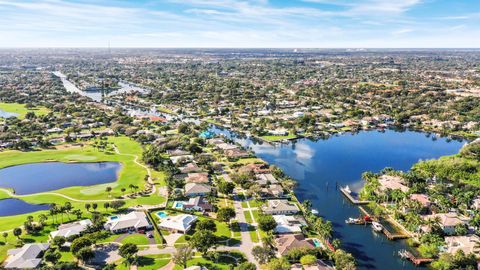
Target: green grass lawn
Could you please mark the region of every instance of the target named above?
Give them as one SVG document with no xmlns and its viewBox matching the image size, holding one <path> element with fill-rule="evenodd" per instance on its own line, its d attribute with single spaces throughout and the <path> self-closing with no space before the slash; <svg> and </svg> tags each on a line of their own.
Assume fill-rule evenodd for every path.
<svg viewBox="0 0 480 270">
<path fill-rule="evenodd" d="M 269 135 L 265 136 L 261 136 L 261 138 L 266 140 L 269 141 L 278 141 L 286 139 L 293 139 L 297 137 L 298 136 L 291 134 L 293 135 L 288 134 L 290 135 L 280 136 Z"/>
<path fill-rule="evenodd" d="M 132 234 L 121 240 L 121 242 L 122 244 L 131 243 L 138 245 L 145 245 L 149 244 L 148 238 L 143 234 Z"/>
<path fill-rule="evenodd" d="M 170 255 L 168 254 L 159 254 L 157 255 L 152 255 L 140 256 L 138 259 L 138 269 L 150 270 L 153 269 L 159 269 L 163 267 L 169 263 L 171 259 Z M 123 270 L 127 270 L 128 269 L 126 265 L 121 262 L 118 262 L 116 267 L 115 269 Z"/>
<path fill-rule="evenodd" d="M 0 110 L 2 110 L 6 112 L 18 114 L 17 118 L 23 119 L 28 112 L 34 112 L 37 116 L 39 115 L 43 115 L 48 114 L 50 110 L 44 107 L 38 107 L 30 109 L 26 109 L 25 104 L 13 103 L 0 103 Z"/>
<path fill-rule="evenodd" d="M 134 184 L 143 187 L 146 171 L 144 168 L 133 162 L 134 157 L 130 155 L 140 156 L 142 152 L 141 146 L 136 142 L 126 137 L 110 137 L 109 141 L 115 143 L 121 153 L 126 155 L 121 155 L 113 153 L 102 152 L 89 146 L 59 150 L 50 150 L 26 152 L 14 151 L 8 151 L 0 153 L 0 168 L 22 164 L 37 162 L 53 161 L 68 162 L 82 162 L 113 161 L 122 163 L 122 168 L 119 174 L 119 179 L 110 185 L 105 184 L 85 187 L 71 187 L 53 191 L 48 191 L 66 195 L 72 198 L 86 201 L 103 199 L 111 200 L 118 196 L 122 195 L 121 189 L 122 187 L 127 189 L 126 193 L 131 192 L 128 186 Z M 19 197 L 25 201 L 34 204 L 46 204 L 55 203 L 61 205 L 68 201 L 77 209 L 81 209 L 84 213 L 84 218 L 92 215 L 85 210 L 85 202 L 70 201 L 63 197 L 52 194 L 40 193 Z M 0 217 L 0 231 L 9 230 L 22 225 L 28 216 L 32 215 L 36 221 L 39 214 L 44 213 L 48 215 L 48 211 L 39 211 L 33 213 L 4 217 Z M 150 196 L 141 196 L 126 200 L 126 207 L 142 204 L 152 205 L 164 202 L 166 198 L 156 195 Z M 103 202 L 97 202 L 98 206 L 97 211 L 104 213 L 107 215 L 112 213 L 112 209 L 105 210 L 103 206 Z M 0 199 L 8 198 L 8 194 L 0 190 Z M 107 186 L 112 187 L 112 191 L 110 196 L 104 191 Z M 156 174 L 162 182 L 164 175 L 159 172 Z M 70 219 L 75 219 L 71 214 Z M 65 221 L 69 220 L 64 216 Z"/>
</svg>

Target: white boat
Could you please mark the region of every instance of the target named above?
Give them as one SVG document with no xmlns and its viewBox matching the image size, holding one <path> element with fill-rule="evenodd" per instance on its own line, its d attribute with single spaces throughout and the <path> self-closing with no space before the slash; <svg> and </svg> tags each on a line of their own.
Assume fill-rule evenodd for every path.
<svg viewBox="0 0 480 270">
<path fill-rule="evenodd" d="M 347 194 L 351 194 L 352 191 L 350 189 L 348 185 L 344 188 L 343 187 L 344 192 L 349 193 Z"/>
<path fill-rule="evenodd" d="M 353 218 L 349 217 L 351 218 L 349 218 L 346 220 L 345 221 L 346 224 L 354 224 L 359 222 L 359 219 Z"/>
<path fill-rule="evenodd" d="M 312 214 L 317 215 L 319 214 L 319 211 L 315 209 L 313 209 L 311 210 Z"/>
<path fill-rule="evenodd" d="M 383 226 L 380 223 L 376 222 L 372 222 L 372 227 L 374 231 L 379 232 L 383 230 Z"/>
</svg>

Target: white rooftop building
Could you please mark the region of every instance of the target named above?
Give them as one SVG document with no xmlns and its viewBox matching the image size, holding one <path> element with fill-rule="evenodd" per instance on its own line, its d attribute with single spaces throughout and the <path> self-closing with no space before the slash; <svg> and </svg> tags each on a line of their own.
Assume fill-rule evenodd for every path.
<svg viewBox="0 0 480 270">
<path fill-rule="evenodd" d="M 165 229 L 172 232 L 181 233 L 185 233 L 189 231 L 194 223 L 197 221 L 198 217 L 193 215 L 183 214 L 177 216 L 169 217 L 163 220 L 159 225 L 160 228 Z"/>
<path fill-rule="evenodd" d="M 143 212 L 131 212 L 125 215 L 114 216 L 110 217 L 108 221 L 105 223 L 104 228 L 114 233 L 119 233 L 129 231 L 147 230 L 153 228 L 149 221 L 145 213 Z"/>
<path fill-rule="evenodd" d="M 5 262 L 4 268 L 9 269 L 32 269 L 36 268 L 40 265 L 41 261 L 41 257 L 40 256 L 43 252 L 49 248 L 49 244 L 45 243 L 35 243 L 31 244 L 27 244 L 20 248 L 8 250 L 8 256 Z"/>
<path fill-rule="evenodd" d="M 77 221 L 72 223 L 64 224 L 60 225 L 56 231 L 51 231 L 50 235 L 52 239 L 58 236 L 60 237 L 64 237 L 66 238 L 73 235 L 78 235 L 82 232 L 86 230 L 88 226 L 92 226 L 92 224 L 91 220 L 87 219 L 79 221 Z"/>
</svg>

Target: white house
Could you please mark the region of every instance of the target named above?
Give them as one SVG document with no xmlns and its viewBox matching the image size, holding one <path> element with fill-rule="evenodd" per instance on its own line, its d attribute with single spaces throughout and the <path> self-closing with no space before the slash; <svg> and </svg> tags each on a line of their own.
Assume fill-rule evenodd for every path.
<svg viewBox="0 0 480 270">
<path fill-rule="evenodd" d="M 197 216 L 185 214 L 181 214 L 181 215 L 170 217 L 165 218 L 159 225 L 160 228 L 176 233 L 187 233 L 191 228 L 198 218 Z"/>
<path fill-rule="evenodd" d="M 56 231 L 51 231 L 50 236 L 52 239 L 58 236 L 60 237 L 64 237 L 66 238 L 73 235 L 78 235 L 88 228 L 87 227 L 92 225 L 92 224 L 91 220 L 87 219 L 83 220 L 70 223 L 60 225 Z"/>
<path fill-rule="evenodd" d="M 305 225 L 305 224 L 300 221 L 300 220 L 293 216 L 281 215 L 273 215 L 273 217 L 277 224 L 276 228 L 274 229 L 274 233 L 280 234 L 289 233 L 301 233 L 302 231 L 301 227 Z"/>
<path fill-rule="evenodd" d="M 154 227 L 150 223 L 145 213 L 143 212 L 131 212 L 124 215 L 114 216 L 110 217 L 108 221 L 105 223 L 104 228 L 114 233 L 118 233 L 131 231 L 148 230 Z"/>
<path fill-rule="evenodd" d="M 20 248 L 8 250 L 7 255 L 8 255 L 7 260 L 6 258 L 4 267 L 7 269 L 33 269 L 37 268 L 40 264 L 42 259 L 41 258 L 42 253 L 49 248 L 49 244 L 45 243 L 34 243 L 30 244 L 26 244 Z"/>
</svg>

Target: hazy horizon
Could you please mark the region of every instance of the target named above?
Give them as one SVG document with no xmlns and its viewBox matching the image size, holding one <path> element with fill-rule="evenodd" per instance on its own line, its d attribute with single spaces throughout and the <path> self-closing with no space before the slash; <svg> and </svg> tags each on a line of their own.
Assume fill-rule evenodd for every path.
<svg viewBox="0 0 480 270">
<path fill-rule="evenodd" d="M 446 0 L 359 0 L 355 1 L 339 0 L 160 0 L 119 1 L 111 0 L 100 1 L 87 0 L 0 0 L 0 48 L 77 48 L 108 47 L 109 42 L 111 48 L 471 48 L 480 45 L 480 7 L 477 0 L 450 1 Z"/>
</svg>

